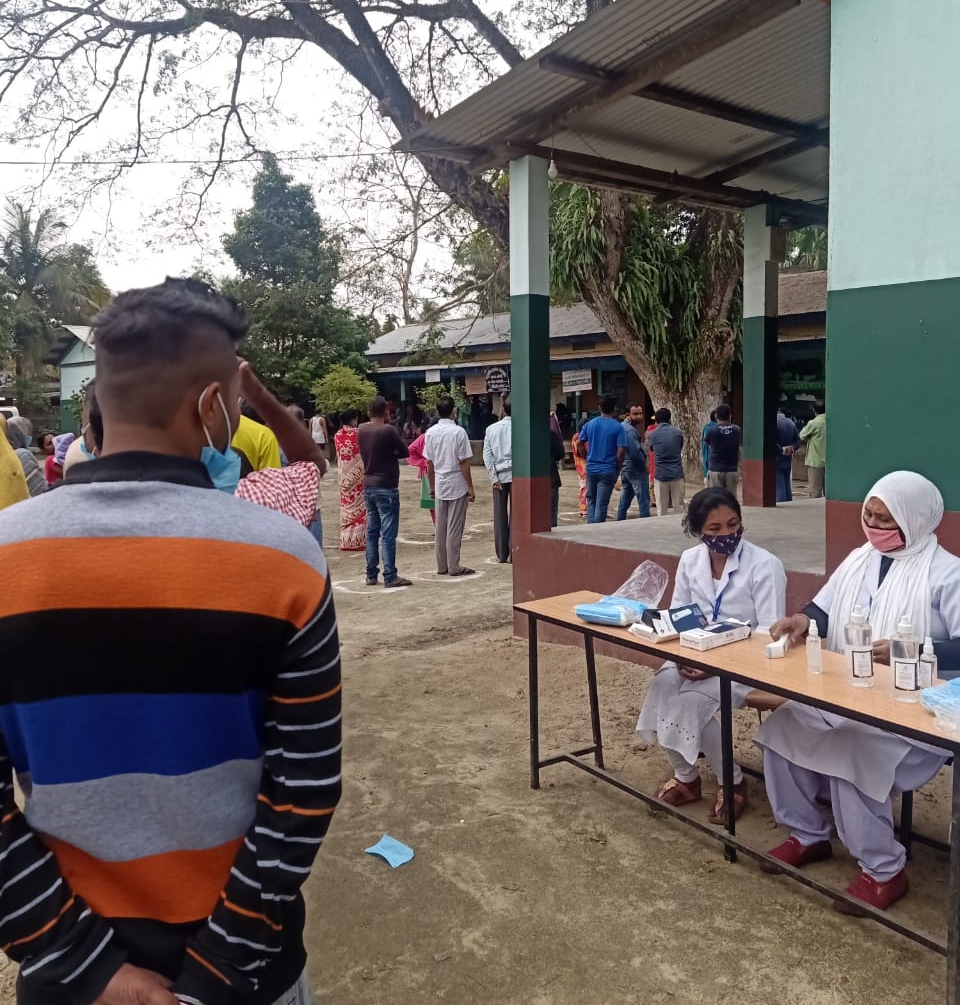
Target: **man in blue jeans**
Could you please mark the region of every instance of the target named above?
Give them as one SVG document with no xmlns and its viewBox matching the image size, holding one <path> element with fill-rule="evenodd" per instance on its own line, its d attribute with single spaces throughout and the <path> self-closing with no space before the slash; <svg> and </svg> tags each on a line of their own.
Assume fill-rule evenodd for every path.
<svg viewBox="0 0 960 1005">
<path fill-rule="evenodd" d="M 364 465 L 364 497 L 367 515 L 366 540 L 366 585 L 375 586 L 378 582 L 381 541 L 382 546 L 384 589 L 411 586 L 412 582 L 397 575 L 396 562 L 396 545 L 399 523 L 399 460 L 408 456 L 408 449 L 396 427 L 387 421 L 388 403 L 381 395 L 371 401 L 368 407 L 369 422 L 360 425 L 358 429 L 359 448 Z"/>
<path fill-rule="evenodd" d="M 800 448 L 801 442 L 797 426 L 792 419 L 785 415 L 782 409 L 778 409 L 776 422 L 777 466 L 776 501 L 781 502 L 792 501 L 792 477 L 793 455 Z"/>
<path fill-rule="evenodd" d="M 626 439 L 626 457 L 620 473 L 621 483 L 621 492 L 617 515 L 617 521 L 625 520 L 631 503 L 635 497 L 638 502 L 640 517 L 650 517 L 649 467 L 647 455 L 643 444 L 644 410 L 641 405 L 634 405 L 629 408 L 628 418 L 622 423 Z"/>
<path fill-rule="evenodd" d="M 580 433 L 578 448 L 581 457 L 586 458 L 587 523 L 606 522 L 609 503 L 620 470 L 626 458 L 626 435 L 621 423 L 616 419 L 617 401 L 613 395 L 601 399 L 600 405 L 601 415 L 590 420 L 584 425 Z"/>
</svg>

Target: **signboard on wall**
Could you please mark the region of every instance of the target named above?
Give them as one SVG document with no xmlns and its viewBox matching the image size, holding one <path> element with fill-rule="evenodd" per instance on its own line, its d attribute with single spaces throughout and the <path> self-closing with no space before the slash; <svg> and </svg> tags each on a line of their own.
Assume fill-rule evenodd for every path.
<svg viewBox="0 0 960 1005">
<path fill-rule="evenodd" d="M 440 368 L 429 368 L 425 370 L 425 383 L 430 384 L 441 383 L 441 373 Z"/>
<path fill-rule="evenodd" d="M 593 385 L 592 375 L 592 371 L 588 369 L 579 369 L 575 370 L 567 370 L 562 373 L 562 390 L 564 394 L 572 393 L 580 391 L 591 390 Z"/>
<path fill-rule="evenodd" d="M 465 378 L 465 392 L 468 396 L 479 395 L 487 394 L 487 383 L 485 375 L 480 374 L 476 375 L 470 375 Z"/>
<path fill-rule="evenodd" d="M 485 391 L 488 393 L 505 393 L 509 391 L 510 387 L 510 378 L 506 367 L 500 366 L 493 366 L 485 369 L 484 375 L 486 384 Z"/>
</svg>

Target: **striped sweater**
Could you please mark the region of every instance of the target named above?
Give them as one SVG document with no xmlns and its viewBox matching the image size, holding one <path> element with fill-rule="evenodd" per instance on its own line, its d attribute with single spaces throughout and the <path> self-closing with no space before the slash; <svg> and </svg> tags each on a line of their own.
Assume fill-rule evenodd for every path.
<svg viewBox="0 0 960 1005">
<path fill-rule="evenodd" d="M 309 533 L 290 519 L 214 490 L 199 462 L 131 452 L 74 468 L 61 489 L 0 512 L 0 561 L 5 587 L 0 593 L 0 715 L 0 947 L 21 964 L 21 1005 L 88 1005 L 125 960 L 167 974 L 183 1001 L 212 1005 L 268 1005 L 294 984 L 304 965 L 302 887 L 339 799 L 341 735 L 339 641 L 324 557 Z M 26 795 L 23 813 L 14 802 L 13 772 Z"/>
</svg>

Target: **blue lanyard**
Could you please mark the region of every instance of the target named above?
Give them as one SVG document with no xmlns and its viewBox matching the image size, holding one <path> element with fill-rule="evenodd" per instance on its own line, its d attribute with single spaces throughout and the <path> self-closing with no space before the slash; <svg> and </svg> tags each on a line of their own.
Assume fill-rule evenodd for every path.
<svg viewBox="0 0 960 1005">
<path fill-rule="evenodd" d="M 726 585 L 717 596 L 714 602 L 712 616 L 712 621 L 716 624 L 718 617 L 721 604 L 724 595 L 731 582 L 733 573 L 728 576 L 728 581 Z"/>
</svg>

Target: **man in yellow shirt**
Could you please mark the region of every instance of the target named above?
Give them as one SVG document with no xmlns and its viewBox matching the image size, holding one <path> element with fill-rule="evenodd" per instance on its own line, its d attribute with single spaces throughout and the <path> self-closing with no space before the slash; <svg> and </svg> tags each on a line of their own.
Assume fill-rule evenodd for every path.
<svg viewBox="0 0 960 1005">
<path fill-rule="evenodd" d="M 233 449 L 247 459 L 252 470 L 257 471 L 267 468 L 281 468 L 280 448 L 276 436 L 269 428 L 241 414 L 238 427 L 231 443 Z"/>
</svg>

